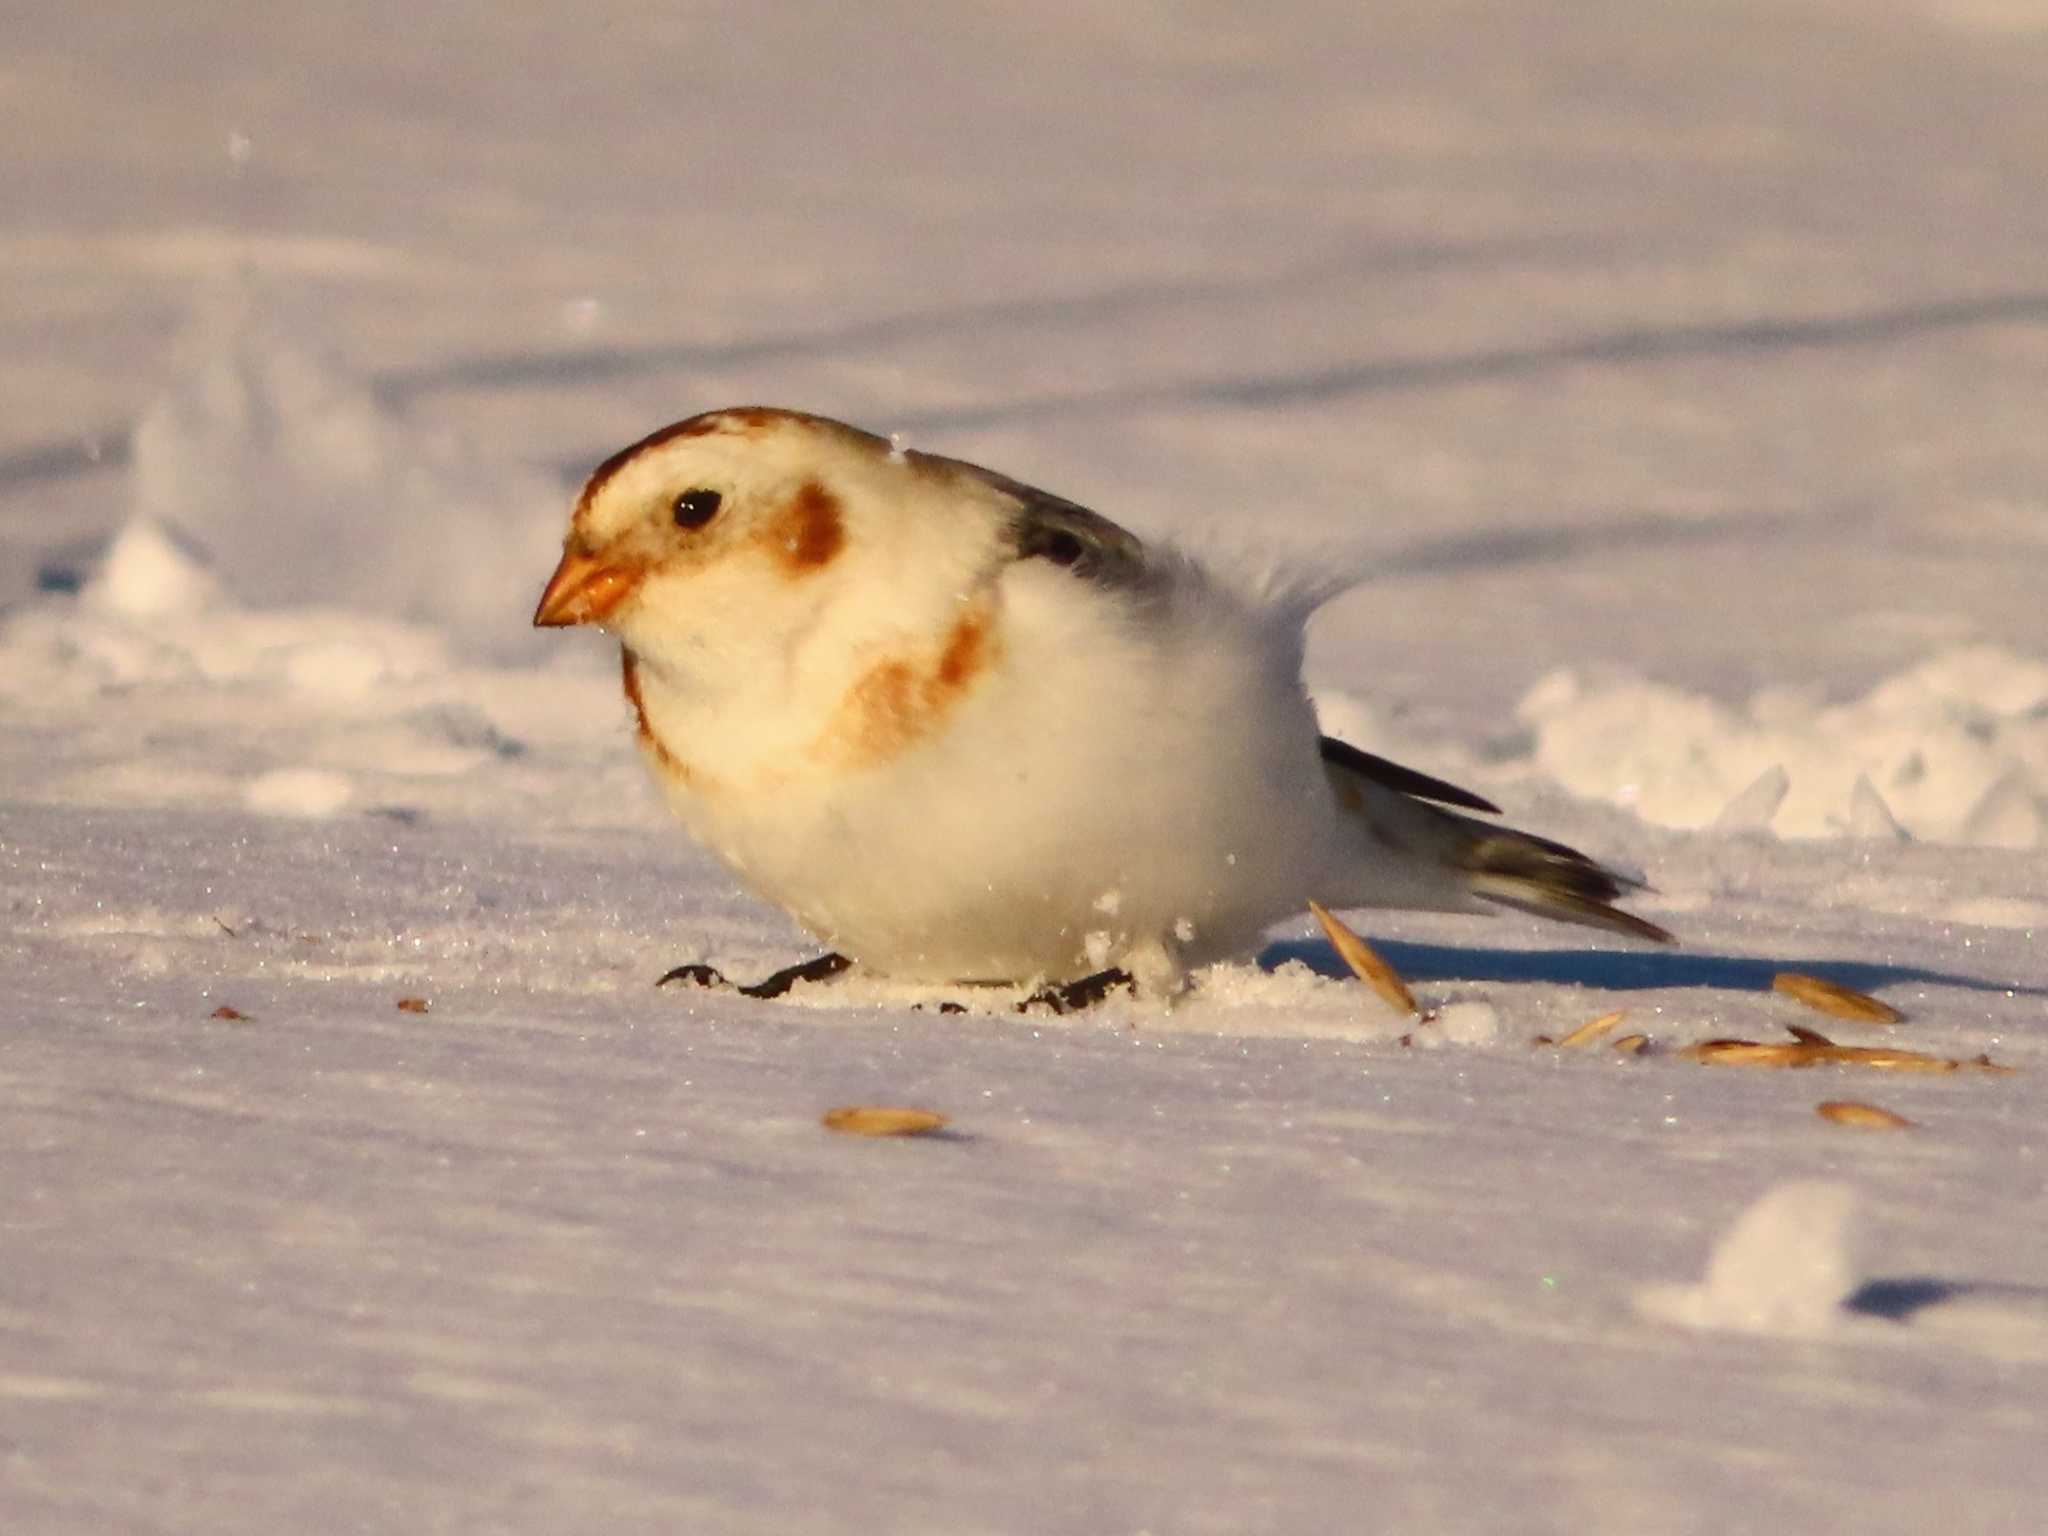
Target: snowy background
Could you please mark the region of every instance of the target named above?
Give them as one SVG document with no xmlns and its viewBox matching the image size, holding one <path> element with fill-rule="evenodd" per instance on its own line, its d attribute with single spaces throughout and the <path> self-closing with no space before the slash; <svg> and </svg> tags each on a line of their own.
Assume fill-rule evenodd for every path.
<svg viewBox="0 0 2048 1536">
<path fill-rule="evenodd" d="M 2048 7 L 2026 0 L 1702 0 L 1701 4 L 819 5 L 10 5 L 0 72 L 0 1019 L 0 1516 L 8 1531 L 1032 1532 L 2039 1530 L 2048 1482 L 2048 63 Z M 526 628 L 581 473 L 610 450 L 677 416 L 747 401 L 811 408 L 1001 468 L 1158 536 L 1374 555 L 1376 576 L 1317 621 L 1310 670 L 1331 729 L 1499 799 L 1513 820 L 1646 869 L 1683 948 L 1662 954 L 1528 921 L 1360 915 L 1440 1020 L 1412 1028 L 1347 979 L 1304 920 L 1171 1012 L 939 1017 L 876 988 L 772 1005 L 650 988 L 686 958 L 759 973 L 808 951 L 667 823 L 633 756 L 608 644 Z M 1712 1035 L 1782 1040 L 1785 1026 L 2019 1068 L 2016 1075 L 1712 1069 L 1676 1052 Z M 920 1103 L 953 1116 L 947 1140 L 860 1142 L 818 1127 L 843 1102 Z M 1830 1020 L 1766 989 L 1779 969 L 1818 971 L 1905 1010 L 1888 1029 Z M 1649 1054 L 1531 1045 L 1618 1008 Z M 1885 1134 L 1816 1117 L 1835 1098 L 1873 1101 L 1917 1123 Z"/>
</svg>

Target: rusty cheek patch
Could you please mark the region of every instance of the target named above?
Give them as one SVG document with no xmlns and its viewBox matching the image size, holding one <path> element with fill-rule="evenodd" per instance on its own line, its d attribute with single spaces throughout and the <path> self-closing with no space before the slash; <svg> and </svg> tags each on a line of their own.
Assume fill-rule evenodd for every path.
<svg viewBox="0 0 2048 1536">
<path fill-rule="evenodd" d="M 995 663 L 997 648 L 988 613 L 976 611 L 963 616 L 952 628 L 937 655 L 911 658 L 897 654 L 876 663 L 858 677 L 811 751 L 816 758 L 847 767 L 870 767 L 891 760 L 940 732 L 953 710 Z"/>
<path fill-rule="evenodd" d="M 763 541 L 783 569 L 793 576 L 809 575 L 830 563 L 843 548 L 845 537 L 841 507 L 837 498 L 815 479 L 804 484 L 781 514 L 769 524 Z"/>
</svg>

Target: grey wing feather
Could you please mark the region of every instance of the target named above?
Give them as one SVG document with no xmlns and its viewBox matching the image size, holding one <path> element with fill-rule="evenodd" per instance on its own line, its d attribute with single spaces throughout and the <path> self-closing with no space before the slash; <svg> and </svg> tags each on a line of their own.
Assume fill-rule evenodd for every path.
<svg viewBox="0 0 2048 1536">
<path fill-rule="evenodd" d="M 1455 865 L 1465 873 L 1473 893 L 1488 901 L 1552 919 L 1601 928 L 1660 943 L 1676 943 L 1674 936 L 1662 927 L 1611 905 L 1642 885 L 1638 879 L 1603 866 L 1577 850 L 1551 840 L 1507 828 L 1493 827 L 1441 812 L 1465 834 L 1453 854 Z"/>
<path fill-rule="evenodd" d="M 1474 793 L 1391 761 L 1363 751 L 1337 738 L 1322 736 L 1319 741 L 1320 753 L 1324 762 L 1405 795 L 1498 815 L 1499 807 Z"/>
<path fill-rule="evenodd" d="M 978 465 L 931 455 L 916 455 L 926 462 L 972 478 L 1000 492 L 1014 506 L 1007 532 L 1012 555 L 1019 560 L 1041 559 L 1107 585 L 1135 587 L 1144 585 L 1152 571 L 1143 542 L 1120 525 L 1080 505 Z"/>
<path fill-rule="evenodd" d="M 1011 532 L 1018 559 L 1044 559 L 1080 575 L 1114 585 L 1133 586 L 1141 584 L 1149 572 L 1143 542 L 1117 524 L 1085 508 L 1028 487 L 1018 487 L 1024 493 Z"/>
</svg>

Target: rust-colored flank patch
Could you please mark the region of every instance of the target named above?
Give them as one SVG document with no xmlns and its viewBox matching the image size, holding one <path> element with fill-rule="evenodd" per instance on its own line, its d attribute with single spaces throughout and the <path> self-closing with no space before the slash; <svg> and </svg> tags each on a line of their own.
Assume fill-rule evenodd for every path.
<svg viewBox="0 0 2048 1536">
<path fill-rule="evenodd" d="M 791 575 L 802 575 L 817 571 L 832 561 L 844 546 L 845 536 L 841 506 L 836 496 L 817 480 L 806 481 L 780 517 L 769 526 L 768 546 Z"/>
<path fill-rule="evenodd" d="M 858 678 L 811 750 L 819 758 L 852 766 L 870 766 L 890 760 L 938 733 L 953 709 L 992 666 L 999 650 L 987 612 L 979 610 L 965 614 L 953 625 L 936 657 L 895 654 L 876 662 Z"/>
</svg>

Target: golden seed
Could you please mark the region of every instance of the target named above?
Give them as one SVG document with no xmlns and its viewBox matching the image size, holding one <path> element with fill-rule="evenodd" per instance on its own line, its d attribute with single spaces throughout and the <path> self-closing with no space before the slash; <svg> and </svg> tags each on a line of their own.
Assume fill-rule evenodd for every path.
<svg viewBox="0 0 2048 1536">
<path fill-rule="evenodd" d="M 1962 1064 L 1954 1059 L 1942 1058 L 1919 1052 L 1895 1049 L 1832 1046 L 1817 1058 L 1823 1060 L 1863 1065 L 1882 1070 L 1947 1073 L 1958 1070 Z"/>
<path fill-rule="evenodd" d="M 1614 1040 L 1613 1046 L 1616 1051 L 1630 1055 L 1641 1055 L 1647 1050 L 1649 1043 L 1648 1035 L 1640 1033 L 1633 1033 Z"/>
<path fill-rule="evenodd" d="M 1834 1017 L 1876 1023 L 1898 1023 L 1904 1018 L 1900 1012 L 1873 996 L 1815 976 L 1792 972 L 1782 972 L 1774 975 L 1772 989 L 1791 997 L 1811 1008 Z"/>
<path fill-rule="evenodd" d="M 1707 1064 L 1742 1065 L 1794 1068 L 1811 1065 L 1817 1058 L 1814 1047 L 1795 1042 L 1769 1044 L 1735 1039 L 1713 1039 L 1682 1048 L 1678 1055 Z"/>
<path fill-rule="evenodd" d="M 216 1019 L 232 1021 L 246 1021 L 249 1016 L 230 1005 L 223 1004 L 216 1008 L 209 1017 Z"/>
<path fill-rule="evenodd" d="M 1625 1011 L 1617 1010 L 1587 1021 L 1571 1031 L 1557 1042 L 1560 1047 L 1569 1048 L 1590 1045 L 1616 1026 L 1625 1018 Z"/>
<path fill-rule="evenodd" d="M 1311 900 L 1307 905 L 1338 954 L 1358 978 L 1366 982 L 1392 1007 L 1401 1012 L 1416 1016 L 1421 1011 L 1414 997 L 1394 968 L 1375 952 L 1365 940 L 1317 902 Z"/>
<path fill-rule="evenodd" d="M 1706 1064 L 1741 1065 L 1798 1069 L 1826 1063 L 1863 1066 L 1878 1070 L 1938 1073 L 1954 1072 L 1964 1067 L 2003 1074 L 2013 1071 L 1982 1057 L 1967 1063 L 1922 1052 L 1898 1048 L 1842 1046 L 1810 1031 L 1804 1031 L 1792 1042 L 1763 1043 L 1733 1039 L 1712 1039 L 1683 1048 L 1678 1055 Z"/>
<path fill-rule="evenodd" d="M 823 1114 L 821 1121 L 826 1128 L 843 1134 L 876 1137 L 921 1135 L 938 1130 L 948 1124 L 948 1117 L 936 1112 L 915 1108 L 859 1105 L 833 1108 Z"/>
<path fill-rule="evenodd" d="M 1816 1112 L 1823 1118 L 1833 1123 L 1871 1129 L 1893 1130 L 1913 1128 L 1915 1122 L 1877 1105 L 1856 1101 L 1836 1100 L 1822 1102 L 1816 1106 Z"/>
<path fill-rule="evenodd" d="M 397 1002 L 396 1006 L 398 1010 L 416 1014 L 426 1014 L 429 1010 L 429 1005 L 426 999 L 419 997 L 410 996 L 400 998 Z"/>
</svg>

